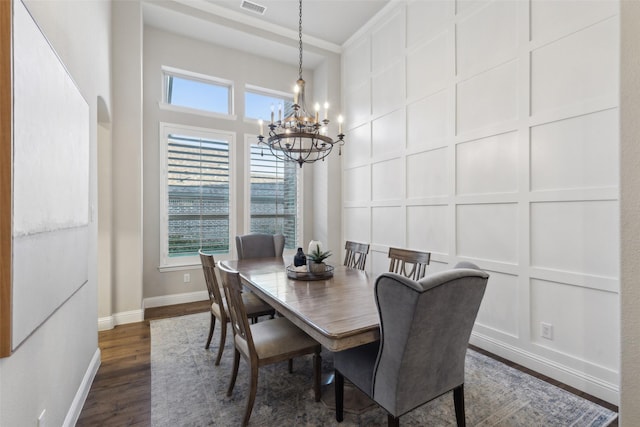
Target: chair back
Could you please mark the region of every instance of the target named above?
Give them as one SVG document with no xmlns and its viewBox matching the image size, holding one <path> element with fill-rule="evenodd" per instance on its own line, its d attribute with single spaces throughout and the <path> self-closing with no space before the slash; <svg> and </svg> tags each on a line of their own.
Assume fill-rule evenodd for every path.
<svg viewBox="0 0 640 427">
<path fill-rule="evenodd" d="M 370 244 L 361 243 L 350 241 L 346 241 L 345 248 L 346 252 L 344 262 L 344 266 L 352 268 L 356 268 L 361 270 L 365 269 L 366 258 L 369 251 Z"/>
<path fill-rule="evenodd" d="M 244 303 L 242 297 L 242 284 L 238 272 L 227 267 L 219 260 L 218 266 L 227 302 L 227 306 L 233 331 L 234 340 L 236 344 L 236 348 L 243 353 L 247 358 L 257 359 L 257 355 L 251 333 L 249 321 Z"/>
<path fill-rule="evenodd" d="M 380 316 L 381 334 L 380 348 L 374 370 L 372 390 L 373 398 L 390 413 L 398 416 L 464 383 L 465 358 L 470 335 L 485 291 L 489 275 L 477 268 L 459 268 L 430 275 L 419 281 L 415 281 L 394 273 L 384 273 L 376 280 L 375 295 Z"/>
<path fill-rule="evenodd" d="M 238 259 L 264 258 L 271 257 L 281 257 L 283 253 L 285 241 L 284 235 L 280 234 L 251 233 L 249 234 L 236 236 L 236 246 Z"/>
<path fill-rule="evenodd" d="M 217 277 L 215 273 L 215 261 L 213 255 L 203 253 L 200 249 L 199 254 L 210 301 L 213 304 L 217 304 L 221 313 L 225 316 L 223 305 L 223 301 L 221 289 L 218 283 Z"/>
<path fill-rule="evenodd" d="M 390 263 L 389 272 L 397 273 L 414 280 L 420 280 L 425 276 L 426 268 L 429 264 L 430 260 L 430 252 L 424 252 L 395 248 L 389 248 L 388 256 L 390 259 Z"/>
</svg>

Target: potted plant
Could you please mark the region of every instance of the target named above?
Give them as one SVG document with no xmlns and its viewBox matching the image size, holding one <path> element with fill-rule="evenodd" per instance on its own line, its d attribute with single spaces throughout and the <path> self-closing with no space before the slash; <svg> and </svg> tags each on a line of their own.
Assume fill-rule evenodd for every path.
<svg viewBox="0 0 640 427">
<path fill-rule="evenodd" d="M 316 245 L 316 248 L 311 251 L 307 256 L 311 262 L 307 263 L 310 273 L 324 273 L 326 270 L 326 265 L 323 261 L 331 255 L 331 251 L 321 251 L 320 245 Z"/>
</svg>

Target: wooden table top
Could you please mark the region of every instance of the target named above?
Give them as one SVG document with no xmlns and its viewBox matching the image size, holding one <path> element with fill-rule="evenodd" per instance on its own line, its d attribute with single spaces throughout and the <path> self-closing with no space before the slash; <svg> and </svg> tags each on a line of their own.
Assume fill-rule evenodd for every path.
<svg viewBox="0 0 640 427">
<path fill-rule="evenodd" d="M 366 272 L 340 265 L 335 267 L 333 277 L 329 279 L 309 281 L 289 279 L 287 275 L 285 259 L 275 258 L 247 259 L 236 261 L 222 261 L 227 265 L 239 272 L 244 284 L 271 305 L 280 313 L 306 332 L 326 348 L 332 351 L 338 351 L 379 340 L 379 317 L 374 298 L 374 278 L 369 277 Z"/>
</svg>

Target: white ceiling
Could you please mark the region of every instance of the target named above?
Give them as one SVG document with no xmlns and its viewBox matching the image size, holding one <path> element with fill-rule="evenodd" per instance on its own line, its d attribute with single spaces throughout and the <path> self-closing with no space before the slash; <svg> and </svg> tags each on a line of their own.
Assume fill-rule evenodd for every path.
<svg viewBox="0 0 640 427">
<path fill-rule="evenodd" d="M 214 43 L 256 54 L 278 59 L 286 63 L 297 64 L 299 5 L 298 0 L 249 0 L 267 8 L 263 16 L 240 7 L 243 0 L 144 0 L 143 7 L 145 24 L 189 37 Z M 342 44 L 392 0 L 302 0 L 302 26 L 304 49 L 304 68 L 314 68 L 322 59 L 322 51 L 339 53 Z"/>
</svg>

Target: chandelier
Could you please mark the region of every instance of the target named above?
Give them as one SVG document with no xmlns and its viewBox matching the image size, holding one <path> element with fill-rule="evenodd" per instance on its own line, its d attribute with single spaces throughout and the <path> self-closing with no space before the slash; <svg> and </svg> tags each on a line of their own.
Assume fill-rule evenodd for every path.
<svg viewBox="0 0 640 427">
<path fill-rule="evenodd" d="M 270 122 L 267 126 L 268 130 L 268 137 L 263 136 L 264 122 L 259 120 L 260 132 L 258 137 L 259 145 L 267 145 L 273 155 L 281 160 L 297 162 L 301 168 L 304 163 L 312 163 L 318 160 L 324 160 L 330 153 L 334 145 L 338 145 L 340 155 L 345 136 L 342 131 L 342 116 L 338 116 L 338 134 L 335 140 L 328 136 L 328 103 L 324 103 L 324 118 L 320 121 L 320 105 L 316 103 L 314 114 L 308 112 L 305 100 L 305 82 L 302 77 L 302 59 L 303 55 L 302 38 L 302 0 L 299 0 L 299 76 L 294 89 L 294 101 L 290 115 L 283 118 L 282 107 L 279 108 L 277 121 L 272 107 Z"/>
</svg>

